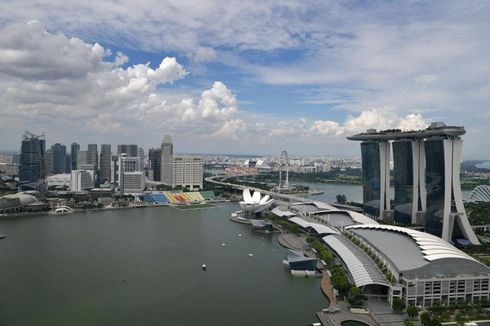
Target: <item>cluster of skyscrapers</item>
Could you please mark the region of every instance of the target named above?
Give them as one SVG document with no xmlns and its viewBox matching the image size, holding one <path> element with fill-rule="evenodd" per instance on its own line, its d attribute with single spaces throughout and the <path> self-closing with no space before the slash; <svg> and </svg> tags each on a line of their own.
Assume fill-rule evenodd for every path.
<svg viewBox="0 0 490 326">
<path fill-rule="evenodd" d="M 424 226 L 425 231 L 440 237 L 447 241 L 465 238 L 473 244 L 479 243 L 469 223 L 463 204 L 460 183 L 460 165 L 462 157 L 462 141 L 460 137 L 465 133 L 464 127 L 457 127 L 447 126 L 442 123 L 434 123 L 425 130 L 403 132 L 399 130 L 390 130 L 379 132 L 375 130 L 369 130 L 365 133 L 352 136 L 347 139 L 361 141 L 363 180 L 363 207 L 365 214 L 375 218 L 388 221 L 393 220 L 400 224 L 420 224 Z M 391 200 L 390 181 L 390 159 L 391 147 L 393 151 L 393 160 L 394 200 Z"/>
<path fill-rule="evenodd" d="M 174 188 L 203 189 L 203 161 L 201 157 L 191 156 L 174 155 L 172 138 L 166 134 L 159 149 L 150 149 L 146 161 L 144 149 L 135 144 L 123 144 L 117 145 L 117 155 L 112 155 L 111 144 L 102 144 L 99 153 L 97 144 L 89 144 L 86 150 L 81 150 L 78 143 L 71 144 L 71 150 L 68 154 L 66 146 L 59 143 L 52 145 L 50 149 L 46 150 L 46 143 L 44 135 L 38 136 L 27 132 L 23 137 L 21 149 L 19 175 L 21 183 L 35 183 L 41 181 L 47 176 L 53 174 L 71 174 L 71 191 L 81 191 L 93 188 L 98 185 L 117 185 L 120 195 L 139 193 L 143 191 L 147 182 L 152 182 L 152 185 L 161 184 Z"/>
</svg>

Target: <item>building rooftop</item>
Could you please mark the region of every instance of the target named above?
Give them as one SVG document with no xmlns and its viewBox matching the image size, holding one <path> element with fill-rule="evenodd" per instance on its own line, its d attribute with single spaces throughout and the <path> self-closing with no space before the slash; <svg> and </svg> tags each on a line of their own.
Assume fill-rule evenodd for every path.
<svg viewBox="0 0 490 326">
<path fill-rule="evenodd" d="M 361 237 L 375 248 L 389 260 L 396 269 L 406 277 L 413 278 L 417 278 L 448 277 L 460 275 L 490 275 L 490 269 L 475 259 L 440 238 L 430 234 L 402 227 L 387 225 L 355 225 L 345 228 Z"/>
<path fill-rule="evenodd" d="M 366 285 L 376 284 L 381 285 L 389 286 L 388 282 L 383 274 L 372 260 L 365 253 L 344 237 L 340 235 L 329 235 L 324 237 L 323 236 L 323 241 L 333 250 L 339 255 L 346 266 L 355 283 L 356 287 L 362 287 Z"/>
<path fill-rule="evenodd" d="M 410 131 L 403 131 L 399 129 L 393 129 L 381 131 L 377 131 L 374 129 L 370 129 L 366 132 L 346 137 L 350 140 L 365 141 L 373 140 L 384 141 L 402 139 L 421 139 L 440 136 L 441 137 L 457 137 L 466 133 L 464 127 L 454 126 L 447 126 L 443 123 L 437 122 L 432 124 L 426 129 Z"/>
<path fill-rule="evenodd" d="M 293 217 L 288 220 L 306 229 L 310 228 L 314 230 L 315 230 L 316 233 L 321 234 L 339 234 L 339 232 L 335 229 L 319 223 L 315 223 L 307 220 L 301 217 Z"/>
</svg>

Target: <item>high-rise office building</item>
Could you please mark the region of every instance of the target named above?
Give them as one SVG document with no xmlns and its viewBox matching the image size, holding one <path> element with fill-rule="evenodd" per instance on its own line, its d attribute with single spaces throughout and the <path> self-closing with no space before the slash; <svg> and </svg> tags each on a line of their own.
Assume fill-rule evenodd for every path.
<svg viewBox="0 0 490 326">
<path fill-rule="evenodd" d="M 361 143 L 362 160 L 363 182 L 364 213 L 372 217 L 378 218 L 383 216 L 385 211 L 390 210 L 389 181 L 390 183 L 389 166 L 390 159 L 389 142 L 384 142 L 366 141 Z"/>
<path fill-rule="evenodd" d="M 101 183 L 103 183 L 107 181 L 110 182 L 111 180 L 111 161 L 112 163 L 111 145 L 109 144 L 102 144 L 101 146 L 100 161 L 100 177 Z"/>
<path fill-rule="evenodd" d="M 37 136 L 30 133 L 26 132 L 23 137 L 21 146 L 20 167 L 19 173 L 20 181 L 27 181 L 34 182 L 45 178 L 46 174 L 45 163 L 45 142 L 44 135 Z"/>
<path fill-rule="evenodd" d="M 94 170 L 72 170 L 71 175 L 71 185 L 70 187 L 71 191 L 78 192 L 90 189 L 94 187 Z"/>
<path fill-rule="evenodd" d="M 52 170 L 51 172 L 54 174 L 58 174 L 65 173 L 66 169 L 66 146 L 59 143 L 55 143 L 55 144 L 51 146 L 51 150 L 53 159 Z"/>
<path fill-rule="evenodd" d="M 394 221 L 401 224 L 418 224 L 417 215 L 426 211 L 426 200 L 425 177 L 424 173 L 425 169 L 425 162 L 424 141 L 406 139 L 393 141 L 394 173 L 395 196 L 394 199 Z"/>
<path fill-rule="evenodd" d="M 140 160 L 140 171 L 144 171 L 145 163 L 145 156 L 144 149 L 142 147 L 138 147 L 137 152 L 137 156 Z"/>
<path fill-rule="evenodd" d="M 173 144 L 172 139 L 170 135 L 166 134 L 163 139 L 161 146 L 162 159 L 161 160 L 161 180 L 163 184 L 168 185 L 173 185 L 172 178 L 173 169 L 172 165 L 173 161 Z"/>
<path fill-rule="evenodd" d="M 71 173 L 72 169 L 71 154 L 67 154 L 66 156 L 65 163 L 65 173 Z"/>
<path fill-rule="evenodd" d="M 72 170 L 76 170 L 77 168 L 77 162 L 78 152 L 80 149 L 80 145 L 77 143 L 72 143 L 71 146 L 71 168 Z"/>
<path fill-rule="evenodd" d="M 88 163 L 87 156 L 88 151 L 84 151 L 78 150 L 77 153 L 77 169 L 79 169 L 80 165 L 84 165 Z"/>
<path fill-rule="evenodd" d="M 145 177 L 144 172 L 140 171 L 140 159 L 137 157 L 130 157 L 125 153 L 123 153 L 118 156 L 118 179 L 119 193 L 122 195 L 140 193 L 144 190 L 145 184 Z"/>
<path fill-rule="evenodd" d="M 172 166 L 173 173 L 172 174 L 172 187 L 179 187 L 193 189 L 203 189 L 203 160 L 201 157 L 189 156 L 174 156 Z"/>
<path fill-rule="evenodd" d="M 51 175 L 53 170 L 53 153 L 51 149 L 48 149 L 45 154 L 45 166 L 46 176 Z"/>
<path fill-rule="evenodd" d="M 117 154 L 119 155 L 124 153 L 127 154 L 128 157 L 138 157 L 138 146 L 135 144 L 119 144 L 117 148 Z"/>
<path fill-rule="evenodd" d="M 148 159 L 149 161 L 149 165 L 150 170 L 153 172 L 153 181 L 161 181 L 161 171 L 162 153 L 161 149 L 149 149 Z"/>
<path fill-rule="evenodd" d="M 87 157 L 87 164 L 92 164 L 94 167 L 96 172 L 99 168 L 97 144 L 88 144 Z"/>
<path fill-rule="evenodd" d="M 388 184 L 383 182 L 389 179 L 389 170 L 382 181 L 383 172 L 389 161 L 389 146 L 389 141 L 393 141 L 395 189 L 395 202 L 394 213 L 395 221 L 402 223 L 423 223 L 426 232 L 436 235 L 447 241 L 465 238 L 473 244 L 480 244 L 470 225 L 463 205 L 460 182 L 460 165 L 462 157 L 462 141 L 460 137 L 465 133 L 464 127 L 451 127 L 441 123 L 434 123 L 426 129 L 417 131 L 402 132 L 398 130 L 378 132 L 371 130 L 365 133 L 352 136 L 347 139 L 361 140 L 364 189 L 373 189 L 374 196 L 369 196 L 369 191 L 364 193 L 364 211 L 368 214 L 384 219 L 382 200 L 388 201 Z M 378 198 L 376 186 L 379 184 L 380 211 L 376 211 L 371 203 Z M 376 180 L 379 174 L 381 181 Z M 389 210 L 389 206 L 385 206 L 385 210 Z"/>
</svg>

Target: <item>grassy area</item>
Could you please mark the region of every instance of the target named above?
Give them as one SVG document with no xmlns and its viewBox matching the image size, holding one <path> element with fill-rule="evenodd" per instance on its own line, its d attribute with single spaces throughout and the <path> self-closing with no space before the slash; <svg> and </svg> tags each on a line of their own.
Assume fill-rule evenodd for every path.
<svg viewBox="0 0 490 326">
<path fill-rule="evenodd" d="M 471 225 L 483 225 L 490 224 L 490 203 L 480 202 L 478 203 L 467 203 L 465 206 L 465 210 L 466 208 L 470 221 Z"/>
<path fill-rule="evenodd" d="M 448 321 L 455 321 L 462 325 L 466 322 L 474 320 L 485 320 L 490 319 L 490 302 L 486 301 L 482 301 L 482 302 L 474 304 L 469 304 L 463 303 L 451 306 L 440 306 L 436 305 L 428 308 L 428 310 L 433 317 L 443 322 Z"/>
</svg>

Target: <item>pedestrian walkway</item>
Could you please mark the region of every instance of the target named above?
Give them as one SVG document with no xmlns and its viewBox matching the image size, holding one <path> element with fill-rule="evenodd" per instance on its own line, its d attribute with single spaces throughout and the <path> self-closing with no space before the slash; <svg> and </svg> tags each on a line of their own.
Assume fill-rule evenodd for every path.
<svg viewBox="0 0 490 326">
<path fill-rule="evenodd" d="M 327 271 L 323 269 L 322 274 L 323 274 L 321 282 L 321 287 L 322 291 L 327 298 L 328 298 L 330 303 L 330 307 L 337 305 L 337 299 L 334 292 L 334 289 Z"/>
</svg>

